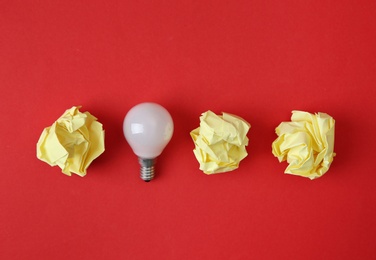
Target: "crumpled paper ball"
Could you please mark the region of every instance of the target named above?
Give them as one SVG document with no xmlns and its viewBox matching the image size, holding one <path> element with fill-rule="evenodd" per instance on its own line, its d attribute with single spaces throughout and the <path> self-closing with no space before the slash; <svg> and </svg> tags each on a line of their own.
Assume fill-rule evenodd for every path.
<svg viewBox="0 0 376 260">
<path fill-rule="evenodd" d="M 206 174 L 211 174 L 231 171 L 237 169 L 241 160 L 247 156 L 246 146 L 248 145 L 247 133 L 251 127 L 250 124 L 240 117 L 226 113 L 221 116 L 216 114 L 211 111 L 206 111 L 200 118 L 200 127 L 193 130 L 190 134 L 195 144 L 194 154 L 200 165 L 200 169 Z"/>
<path fill-rule="evenodd" d="M 291 122 L 282 122 L 276 129 L 276 133 L 279 137 L 272 143 L 272 152 L 276 158 L 281 162 L 286 160 L 289 164 L 284 173 L 310 178 L 311 180 L 322 176 L 328 171 L 335 155 L 333 151 L 334 147 L 335 125 L 335 121 L 332 117 L 325 113 L 312 114 L 307 112 L 299 111 L 292 111 Z"/>
<path fill-rule="evenodd" d="M 74 106 L 70 109 L 66 110 L 64 114 L 55 122 L 51 126 L 44 129 L 37 143 L 37 158 L 47 163 L 51 166 L 59 166 L 64 174 L 71 176 L 72 172 L 82 177 L 86 175 L 87 169 L 94 159 L 104 152 L 104 132 L 102 124 L 97 121 L 97 118 L 92 115 L 88 112 L 80 113 L 79 108 Z"/>
</svg>

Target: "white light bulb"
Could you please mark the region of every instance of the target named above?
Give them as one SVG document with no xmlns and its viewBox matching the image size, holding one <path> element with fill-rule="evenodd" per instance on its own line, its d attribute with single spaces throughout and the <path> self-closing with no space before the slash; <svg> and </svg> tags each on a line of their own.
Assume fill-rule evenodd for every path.
<svg viewBox="0 0 376 260">
<path fill-rule="evenodd" d="M 141 103 L 130 109 L 124 119 L 123 126 L 124 136 L 131 147 L 134 153 L 138 156 L 141 167 L 140 175 L 141 179 L 148 182 L 154 178 L 154 168 L 155 160 L 161 153 L 172 137 L 174 125 L 171 116 L 167 110 L 159 104 L 153 103 Z"/>
</svg>

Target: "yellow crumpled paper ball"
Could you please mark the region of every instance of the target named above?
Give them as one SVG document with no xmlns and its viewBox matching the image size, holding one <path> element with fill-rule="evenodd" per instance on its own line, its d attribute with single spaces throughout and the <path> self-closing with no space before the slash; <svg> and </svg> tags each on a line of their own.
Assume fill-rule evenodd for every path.
<svg viewBox="0 0 376 260">
<path fill-rule="evenodd" d="M 276 129 L 276 133 L 279 137 L 272 143 L 272 153 L 278 158 L 280 162 L 287 160 L 289 164 L 285 171 L 285 173 L 306 177 L 312 180 L 325 174 L 328 170 L 332 162 L 335 155 L 333 151 L 334 147 L 335 125 L 335 121 L 332 117 L 325 113 L 312 114 L 307 112 L 299 111 L 292 111 L 291 122 L 282 122 Z"/>
<path fill-rule="evenodd" d="M 200 165 L 200 169 L 206 174 L 211 174 L 231 171 L 238 168 L 240 161 L 248 155 L 245 147 L 248 143 L 247 133 L 251 127 L 250 124 L 240 117 L 226 113 L 221 116 L 217 115 L 211 111 L 206 111 L 200 118 L 200 127 L 193 130 L 190 134 L 195 144 L 194 154 Z"/>
<path fill-rule="evenodd" d="M 86 175 L 87 168 L 92 162 L 95 159 L 104 152 L 104 132 L 102 124 L 97 121 L 97 118 L 92 115 L 88 112 L 80 113 L 79 108 L 74 106 L 70 109 L 66 110 L 64 114 L 55 122 L 51 126 L 44 129 L 37 143 L 37 158 L 47 163 L 52 166 L 59 166 L 64 174 L 71 176 L 72 172 L 82 177 Z"/>
</svg>

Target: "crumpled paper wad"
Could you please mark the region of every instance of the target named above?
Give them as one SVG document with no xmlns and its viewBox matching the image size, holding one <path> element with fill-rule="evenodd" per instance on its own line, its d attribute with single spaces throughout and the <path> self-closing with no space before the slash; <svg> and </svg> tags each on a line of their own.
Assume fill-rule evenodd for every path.
<svg viewBox="0 0 376 260">
<path fill-rule="evenodd" d="M 329 169 L 335 155 L 333 151 L 334 147 L 335 125 L 335 121 L 330 115 L 323 113 L 312 114 L 307 112 L 299 111 L 292 111 L 291 122 L 282 122 L 276 129 L 276 133 L 279 137 L 272 143 L 272 153 L 278 158 L 280 162 L 287 160 L 289 164 L 284 173 L 306 177 L 312 180 L 325 174 Z"/>
<path fill-rule="evenodd" d="M 97 118 L 92 115 L 88 112 L 80 113 L 79 108 L 74 106 L 70 109 L 66 110 L 64 114 L 55 122 L 51 126 L 44 129 L 37 144 L 37 158 L 47 163 L 52 166 L 59 166 L 64 174 L 71 176 L 72 172 L 82 177 L 86 175 L 87 168 L 98 156 L 104 152 L 104 132 L 102 124 L 97 121 Z"/>
<path fill-rule="evenodd" d="M 246 146 L 248 145 L 247 133 L 251 127 L 250 124 L 240 117 L 226 113 L 221 116 L 216 114 L 209 110 L 200 116 L 200 127 L 193 130 L 190 134 L 195 144 L 194 154 L 200 165 L 200 169 L 206 174 L 211 174 L 231 171 L 237 169 L 241 160 L 247 156 Z"/>
</svg>

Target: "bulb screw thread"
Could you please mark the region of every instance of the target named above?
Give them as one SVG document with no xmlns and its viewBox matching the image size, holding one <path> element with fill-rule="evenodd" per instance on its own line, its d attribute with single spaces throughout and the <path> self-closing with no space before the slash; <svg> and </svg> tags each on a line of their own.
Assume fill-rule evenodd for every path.
<svg viewBox="0 0 376 260">
<path fill-rule="evenodd" d="M 154 165 L 156 161 L 156 159 L 155 158 L 151 159 L 139 158 L 139 162 L 141 166 L 140 169 L 140 178 L 146 182 L 148 182 L 154 179 L 154 168 L 155 170 Z"/>
</svg>

